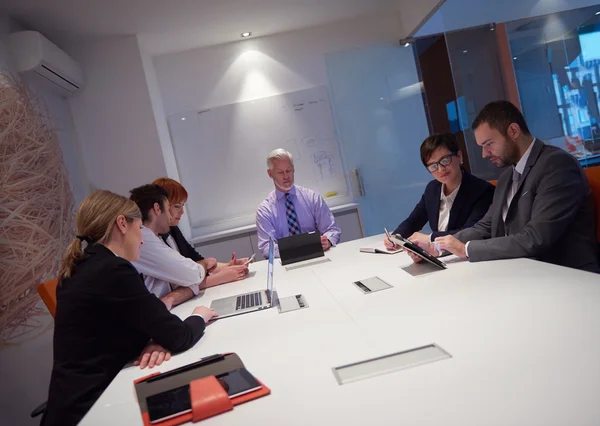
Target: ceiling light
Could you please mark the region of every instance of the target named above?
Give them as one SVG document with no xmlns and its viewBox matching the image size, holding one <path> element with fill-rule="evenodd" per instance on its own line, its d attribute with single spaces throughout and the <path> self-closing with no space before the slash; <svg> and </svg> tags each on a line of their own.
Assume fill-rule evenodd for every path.
<svg viewBox="0 0 600 426">
<path fill-rule="evenodd" d="M 182 122 L 183 121 L 187 119 L 184 117 L 181 118 Z"/>
<path fill-rule="evenodd" d="M 598 12 L 596 12 L 595 15 L 600 15 L 600 11 Z"/>
<path fill-rule="evenodd" d="M 250 37 L 253 34 L 250 32 L 243 32 L 242 34 L 241 32 L 241 37 L 244 38 Z"/>
<path fill-rule="evenodd" d="M 513 56 L 513 60 L 517 60 L 517 59 L 516 55 L 514 58 Z"/>
<path fill-rule="evenodd" d="M 464 55 L 465 54 L 468 53 L 468 50 L 463 50 Z"/>
<path fill-rule="evenodd" d="M 404 45 L 404 47 L 409 47 L 410 45 L 409 41 L 408 43 L 407 41 Z"/>
</svg>

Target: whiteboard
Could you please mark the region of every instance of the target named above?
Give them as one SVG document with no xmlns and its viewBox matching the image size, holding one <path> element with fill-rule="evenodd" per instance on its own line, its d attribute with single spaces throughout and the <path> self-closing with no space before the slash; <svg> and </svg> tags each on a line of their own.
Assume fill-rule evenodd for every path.
<svg viewBox="0 0 600 426">
<path fill-rule="evenodd" d="M 267 174 L 266 157 L 273 149 L 283 148 L 291 152 L 294 158 L 296 184 L 311 188 L 323 196 L 330 192 L 337 192 L 335 199 L 328 199 L 328 203 L 338 204 L 336 200 L 348 201 L 348 186 L 340 155 L 339 146 L 326 87 L 317 87 L 300 91 L 198 111 L 174 114 L 167 117 L 180 179 L 189 194 L 186 209 L 194 235 L 198 235 L 253 224 L 257 207 L 275 187 Z"/>
</svg>

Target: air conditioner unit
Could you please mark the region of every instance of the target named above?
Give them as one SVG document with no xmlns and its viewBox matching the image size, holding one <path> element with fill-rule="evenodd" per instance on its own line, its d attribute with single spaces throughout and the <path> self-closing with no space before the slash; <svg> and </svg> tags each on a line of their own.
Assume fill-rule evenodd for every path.
<svg viewBox="0 0 600 426">
<path fill-rule="evenodd" d="M 68 96 L 74 93 L 83 86 L 83 74 L 78 63 L 37 31 L 23 31 L 9 34 L 9 43 L 10 49 L 17 72 L 32 72 L 49 82 L 64 96 Z"/>
</svg>

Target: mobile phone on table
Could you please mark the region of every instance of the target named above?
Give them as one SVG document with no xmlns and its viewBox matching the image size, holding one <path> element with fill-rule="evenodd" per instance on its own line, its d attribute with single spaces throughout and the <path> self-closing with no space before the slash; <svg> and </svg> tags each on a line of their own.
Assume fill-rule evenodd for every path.
<svg viewBox="0 0 600 426">
<path fill-rule="evenodd" d="M 192 411 L 190 391 L 190 387 L 189 384 L 157 394 L 153 395 L 146 398 L 150 423 L 153 424 L 167 420 Z"/>
<path fill-rule="evenodd" d="M 228 394 L 230 399 L 239 396 L 249 393 L 262 388 L 262 386 L 255 377 L 244 368 L 240 368 L 221 375 L 215 376 Z"/>
</svg>

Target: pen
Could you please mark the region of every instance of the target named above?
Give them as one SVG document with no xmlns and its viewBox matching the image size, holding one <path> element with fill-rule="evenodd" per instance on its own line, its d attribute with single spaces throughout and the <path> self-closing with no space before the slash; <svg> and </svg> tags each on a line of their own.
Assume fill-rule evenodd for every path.
<svg viewBox="0 0 600 426">
<path fill-rule="evenodd" d="M 396 243 L 393 242 L 389 233 L 388 231 L 384 226 L 384 230 L 388 240 L 392 245 L 392 246 L 395 250 L 397 247 Z"/>
</svg>

